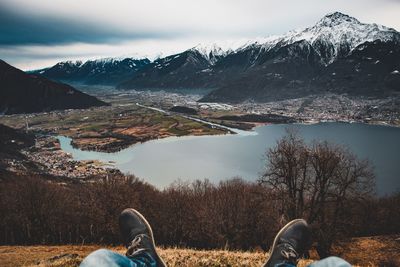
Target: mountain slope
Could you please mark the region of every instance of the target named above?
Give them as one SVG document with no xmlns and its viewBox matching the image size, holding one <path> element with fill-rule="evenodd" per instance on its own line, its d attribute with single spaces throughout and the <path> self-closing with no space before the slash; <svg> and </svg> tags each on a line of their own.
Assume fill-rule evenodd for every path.
<svg viewBox="0 0 400 267">
<path fill-rule="evenodd" d="M 86 108 L 94 106 L 103 106 L 108 104 L 101 101 L 94 97 L 81 92 L 68 85 L 55 82 L 49 80 L 32 74 L 28 74 L 0 60 L 0 114 L 28 113 L 54 110 L 69 109 Z"/>
<path fill-rule="evenodd" d="M 61 62 L 49 68 L 33 71 L 32 74 L 40 75 L 53 80 L 71 83 L 79 83 L 89 85 L 115 85 L 134 76 L 135 73 L 150 62 L 147 58 L 143 59 L 126 58 L 122 59 L 106 58 L 105 59 L 89 60 L 84 63 L 81 61 L 72 62 L 72 61 Z"/>
<path fill-rule="evenodd" d="M 23 149 L 29 147 L 35 144 L 35 139 L 33 135 L 25 133 L 20 130 L 17 130 L 4 125 L 0 123 L 0 174 L 3 174 L 5 170 L 10 164 L 10 162 L 18 161 L 27 169 L 35 168 L 35 166 L 32 162 L 28 161 L 26 156 L 20 151 Z M 1 176 L 0 181 L 2 177 Z"/>
<path fill-rule="evenodd" d="M 345 93 L 355 95 L 376 96 L 381 97 L 388 93 L 396 91 L 400 92 L 400 44 L 392 41 L 385 42 L 380 40 L 374 40 L 376 41 L 364 43 L 358 46 L 347 56 L 339 59 L 327 66 L 319 76 L 314 81 L 315 87 L 321 88 L 325 88 L 336 93 Z"/>
<path fill-rule="evenodd" d="M 314 89 L 309 87 L 309 80 L 313 78 L 320 70 L 320 59 L 317 53 L 309 43 L 305 41 L 298 41 L 298 42 L 285 46 L 272 49 L 258 54 L 257 58 L 251 59 L 253 53 L 252 49 L 239 52 L 229 60 L 235 60 L 238 58 L 250 58 L 250 61 L 243 61 L 247 64 L 242 64 L 242 71 L 232 70 L 231 66 L 218 67 L 216 71 L 235 78 L 228 81 L 218 89 L 205 96 L 201 101 L 212 102 L 240 102 L 246 100 L 255 100 L 260 102 L 295 97 L 305 94 L 310 94 L 314 93 Z"/>
</svg>

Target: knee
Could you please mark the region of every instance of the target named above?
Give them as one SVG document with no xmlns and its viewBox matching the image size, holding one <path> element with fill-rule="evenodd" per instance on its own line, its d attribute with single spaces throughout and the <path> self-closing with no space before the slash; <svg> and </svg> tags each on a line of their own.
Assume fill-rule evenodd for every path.
<svg viewBox="0 0 400 267">
<path fill-rule="evenodd" d="M 336 256 L 331 256 L 327 258 L 331 261 L 329 262 L 331 262 L 335 264 L 335 266 L 342 267 L 351 267 L 351 266 L 348 262 L 343 259 Z"/>
<path fill-rule="evenodd" d="M 90 257 L 103 258 L 108 256 L 110 252 L 109 250 L 102 248 L 103 249 L 99 249 L 89 254 L 87 257 Z"/>
<path fill-rule="evenodd" d="M 348 262 L 341 258 L 335 256 L 331 256 L 329 257 L 315 262 L 308 266 L 313 267 L 351 267 L 351 266 Z"/>
</svg>

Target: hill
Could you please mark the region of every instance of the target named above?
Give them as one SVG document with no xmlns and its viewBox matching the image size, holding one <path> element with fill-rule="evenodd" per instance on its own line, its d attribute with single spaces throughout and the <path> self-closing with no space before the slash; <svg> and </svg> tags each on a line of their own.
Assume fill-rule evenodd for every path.
<svg viewBox="0 0 400 267">
<path fill-rule="evenodd" d="M 0 114 L 31 113 L 55 110 L 72 109 L 79 109 L 97 106 L 104 106 L 108 104 L 94 97 L 81 92 L 68 85 L 48 80 L 48 79 L 31 74 L 28 74 L 0 60 Z"/>
<path fill-rule="evenodd" d="M 35 142 L 35 138 L 33 135 L 24 133 L 24 132 L 8 127 L 0 123 L 0 174 L 4 172 L 6 168 L 14 167 L 15 162 L 19 162 L 26 169 L 36 168 L 34 164 L 29 161 L 25 155 L 21 153 L 21 149 L 26 148 L 32 146 Z"/>
</svg>

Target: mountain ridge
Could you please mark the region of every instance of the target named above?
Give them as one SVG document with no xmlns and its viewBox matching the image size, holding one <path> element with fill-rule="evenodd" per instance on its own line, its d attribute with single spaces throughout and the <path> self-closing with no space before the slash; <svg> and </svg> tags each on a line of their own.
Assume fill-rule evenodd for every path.
<svg viewBox="0 0 400 267">
<path fill-rule="evenodd" d="M 37 70 L 29 71 L 29 73 L 40 75 L 53 80 L 70 83 L 79 83 L 87 85 L 94 85 L 98 84 L 105 85 L 114 85 L 125 80 L 134 75 L 136 71 L 151 62 L 146 58 L 109 58 L 99 58 L 101 59 L 88 60 L 84 62 L 80 60 L 59 62 L 51 67 Z"/>
<path fill-rule="evenodd" d="M 328 14 L 309 27 L 299 30 L 292 31 L 279 36 L 272 36 L 229 46 L 216 43 L 200 44 L 180 53 L 150 61 L 135 70 L 133 74 L 125 76 L 123 81 L 116 84 L 116 89 L 157 90 L 182 89 L 209 89 L 213 91 L 203 98 L 202 101 L 233 102 L 249 100 L 254 101 L 268 101 L 276 99 L 283 99 L 322 93 L 327 91 L 332 92 L 371 96 L 385 95 L 390 90 L 398 91 L 399 85 L 396 78 L 391 77 L 390 73 L 400 68 L 396 62 L 398 55 L 398 47 L 400 43 L 400 33 L 394 29 L 380 25 L 363 23 L 348 15 L 338 12 Z M 375 73 L 359 73 L 357 65 L 365 65 L 363 61 L 373 55 L 384 56 L 378 51 L 372 49 L 384 49 L 393 56 L 395 60 L 376 58 L 380 63 L 376 67 L 367 69 Z M 373 77 L 378 80 L 372 84 L 381 88 L 373 88 L 369 85 L 364 91 L 357 88 L 365 85 L 362 80 L 369 80 Z M 353 52 L 363 45 L 371 47 L 363 52 L 363 57 L 352 57 Z M 346 79 L 332 79 L 329 73 L 333 68 Z M 348 87 L 354 89 L 344 90 L 346 80 Z M 387 45 L 373 44 L 379 41 Z M 384 76 L 381 71 L 387 72 Z"/>
</svg>

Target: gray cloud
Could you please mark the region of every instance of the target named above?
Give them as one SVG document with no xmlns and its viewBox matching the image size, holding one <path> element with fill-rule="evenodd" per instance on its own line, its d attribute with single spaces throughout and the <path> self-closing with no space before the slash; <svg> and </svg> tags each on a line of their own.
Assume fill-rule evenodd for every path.
<svg viewBox="0 0 400 267">
<path fill-rule="evenodd" d="M 381 24 L 400 30 L 400 22 L 398 18 L 400 11 L 400 0 L 394 0 L 279 0 L 118 0 L 109 1 L 89 0 L 0 0 L 0 57 L 22 68 L 35 68 L 66 59 L 102 57 L 126 55 L 168 54 L 193 46 L 200 42 L 210 42 L 214 40 L 251 39 L 251 38 L 284 33 L 289 30 L 311 26 L 327 13 L 338 11 L 351 15 L 363 22 Z"/>
<path fill-rule="evenodd" d="M 137 39 L 152 38 L 156 37 L 161 38 L 167 38 L 172 35 L 179 35 L 172 31 L 168 33 L 163 32 L 141 31 L 129 31 L 119 30 L 100 23 L 95 23 L 76 18 L 59 18 L 47 15 L 41 16 L 17 13 L 0 5 L 0 45 L 17 45 L 40 44 L 46 45 L 53 44 L 74 43 L 78 42 L 87 43 L 103 43 L 118 42 L 130 39 Z"/>
</svg>

